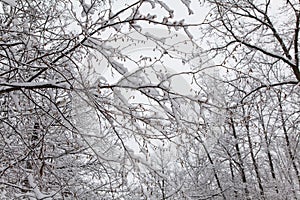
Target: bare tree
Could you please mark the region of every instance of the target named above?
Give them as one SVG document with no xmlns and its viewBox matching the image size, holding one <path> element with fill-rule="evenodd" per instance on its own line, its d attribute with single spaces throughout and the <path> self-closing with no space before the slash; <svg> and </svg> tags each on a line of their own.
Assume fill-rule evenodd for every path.
<svg viewBox="0 0 300 200">
<path fill-rule="evenodd" d="M 173 35 L 164 35 L 159 39 L 143 31 L 145 24 L 155 25 L 169 29 L 181 29 L 189 36 L 188 25 L 181 21 L 174 20 L 174 11 L 163 1 L 136 1 L 116 7 L 114 2 L 97 0 L 83 1 L 52 0 L 47 2 L 36 0 L 21 1 L 13 0 L 2 0 L 1 5 L 0 71 L 1 133 L 1 147 L 0 189 L 2 199 L 18 198 L 23 199 L 122 199 L 133 193 L 136 187 L 132 182 L 137 176 L 130 179 L 129 175 L 134 176 L 139 168 L 150 169 L 151 173 L 158 173 L 159 169 L 154 169 L 126 144 L 132 140 L 137 143 L 140 150 L 145 150 L 146 146 L 152 144 L 151 140 L 170 140 L 176 135 L 180 135 L 179 112 L 176 108 L 183 97 L 164 85 L 171 77 L 157 72 L 159 82 L 155 84 L 140 74 L 144 68 L 140 63 L 147 60 L 147 56 L 135 60 L 122 52 L 120 47 L 114 45 L 121 41 L 128 40 L 133 45 L 149 40 L 155 42 L 158 55 L 145 67 L 154 69 L 156 63 L 162 64 L 162 56 L 171 56 L 171 52 L 176 50 L 175 45 L 167 45 L 164 41 Z M 148 99 L 148 104 L 129 104 L 122 94 L 123 89 L 133 90 Z M 103 60 L 112 74 L 121 77 L 121 81 L 113 83 L 97 72 L 97 65 L 104 67 Z M 130 72 L 124 65 L 125 60 L 140 68 L 136 72 Z M 159 185 L 162 191 L 163 198 L 167 198 L 165 188 L 168 184 L 163 178 Z M 144 39 L 132 38 L 128 32 L 137 32 Z M 188 12 L 192 12 L 187 1 L 182 1 Z M 169 184 L 170 192 L 178 189 Z M 162 15 L 154 14 L 157 7 Z M 154 111 L 152 107 L 159 107 L 158 111 Z M 148 8 L 152 12 L 145 12 Z M 142 167 L 135 163 L 142 163 Z"/>
<path fill-rule="evenodd" d="M 128 2 L 93 0 L 53 0 L 45 2 L 38 0 L 0 0 L 0 171 L 0 199 L 214 199 L 299 199 L 300 180 L 299 157 L 299 83 L 300 79 L 299 64 L 299 5 L 298 1 L 208 0 L 204 2 L 205 8 L 211 9 L 203 22 L 193 25 L 177 19 L 172 3 L 156 0 L 141 0 Z M 173 86 L 181 76 L 190 82 L 184 93 L 178 92 Z M 138 50 L 147 45 L 153 54 L 130 55 L 130 50 L 134 47 Z M 193 14 L 191 1 L 181 0 L 179 5 L 185 7 L 186 16 Z M 182 70 L 170 73 L 169 60 L 182 64 Z M 178 34 L 186 34 L 184 40 L 176 40 Z M 154 27 L 163 31 L 148 31 Z M 182 45 L 186 47 L 187 51 L 179 49 Z"/>
<path fill-rule="evenodd" d="M 208 44 L 207 51 L 217 59 L 213 60 L 225 76 L 220 80 L 224 82 L 227 115 L 224 127 L 224 132 L 217 145 L 221 152 L 217 155 L 224 157 L 224 165 L 225 171 L 228 175 L 224 177 L 224 181 L 231 184 L 227 194 L 236 199 L 246 198 L 264 199 L 279 198 L 286 199 L 299 197 L 299 159 L 295 155 L 299 154 L 299 123 L 298 118 L 299 111 L 298 107 L 299 101 L 299 56 L 298 52 L 299 44 L 299 1 L 257 1 L 247 0 L 239 1 L 227 0 L 223 1 L 214 0 L 206 1 L 211 10 L 203 24 L 201 41 Z M 282 109 L 282 100 L 284 101 L 285 109 Z"/>
</svg>

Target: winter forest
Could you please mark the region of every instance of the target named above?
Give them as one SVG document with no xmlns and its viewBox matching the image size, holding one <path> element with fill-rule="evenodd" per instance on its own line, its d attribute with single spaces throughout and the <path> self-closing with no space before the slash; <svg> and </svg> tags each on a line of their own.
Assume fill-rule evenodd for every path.
<svg viewBox="0 0 300 200">
<path fill-rule="evenodd" d="M 39 200 L 63 199 L 76 200 L 145 200 L 285 200 L 300 199 L 300 69 L 299 65 L 300 31 L 300 1 L 295 0 L 48 0 L 0 0 L 0 200 L 18 199 Z"/>
</svg>

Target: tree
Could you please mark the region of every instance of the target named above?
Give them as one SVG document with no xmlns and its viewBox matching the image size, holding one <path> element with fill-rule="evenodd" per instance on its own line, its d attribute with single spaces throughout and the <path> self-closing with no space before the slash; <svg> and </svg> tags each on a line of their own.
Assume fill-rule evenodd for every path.
<svg viewBox="0 0 300 200">
<path fill-rule="evenodd" d="M 139 143 L 148 143 L 147 138 L 170 138 L 177 127 L 176 117 L 172 108 L 172 99 L 178 95 L 162 84 L 170 77 L 161 77 L 158 84 L 147 83 L 135 78 L 143 68 L 133 73 L 128 73 L 122 62 L 128 60 L 138 67 L 140 62 L 148 59 L 136 60 L 122 54 L 121 48 L 109 46 L 112 41 L 130 40 L 133 45 L 143 41 L 130 37 L 129 32 L 134 31 L 157 45 L 158 57 L 147 66 L 151 68 L 176 46 L 165 46 L 164 40 L 172 35 L 167 35 L 159 40 L 141 30 L 146 23 L 162 27 L 180 29 L 188 33 L 187 26 L 181 21 L 174 21 L 174 11 L 161 1 L 135 1 L 120 8 L 111 2 L 98 0 L 82 1 L 53 0 L 45 2 L 37 0 L 20 1 L 14 0 L 2 0 L 1 5 L 1 70 L 0 74 L 1 126 L 1 168 L 0 175 L 2 199 L 18 198 L 23 199 L 94 199 L 98 198 L 109 199 L 117 199 L 124 198 L 134 191 L 135 185 L 128 181 L 129 174 L 134 174 L 138 167 L 137 162 L 143 162 L 126 144 L 131 136 Z M 137 91 L 148 99 L 151 106 L 126 103 L 121 91 L 124 88 Z M 111 83 L 95 71 L 95 66 L 101 64 L 100 55 L 112 73 L 123 78 L 123 82 Z M 157 9 L 167 14 L 157 16 L 144 11 L 147 9 Z M 150 109 L 154 106 L 162 108 L 159 115 Z M 142 164 L 155 172 L 146 162 Z M 190 3 L 182 1 L 188 8 Z M 89 124 L 92 119 L 94 124 Z"/>
<path fill-rule="evenodd" d="M 213 55 L 216 64 L 224 74 L 222 81 L 226 89 L 224 101 L 227 112 L 222 135 L 217 144 L 214 157 L 215 160 L 223 159 L 222 168 L 227 170 L 218 172 L 222 178 L 220 182 L 226 187 L 225 195 L 231 199 L 246 199 L 299 198 L 299 158 L 295 155 L 299 154 L 298 146 L 299 138 L 299 114 L 296 108 L 299 103 L 299 56 L 298 52 L 299 46 L 299 1 L 258 1 L 246 0 L 240 1 L 228 0 L 224 1 L 212 0 L 207 2 L 211 10 L 203 24 L 201 41 L 205 43 L 207 38 L 218 42 L 207 42 L 209 46 L 206 51 Z M 282 105 L 286 106 L 283 110 Z"/>
<path fill-rule="evenodd" d="M 0 164 L 0 189 L 1 199 L 201 199 L 298 199 L 300 186 L 299 167 L 299 58 L 298 54 L 299 24 L 299 5 L 296 1 L 208 0 L 203 2 L 203 8 L 210 9 L 204 21 L 193 24 L 177 18 L 176 5 L 185 6 L 186 16 L 196 14 L 190 7 L 196 8 L 195 2 L 183 0 L 167 3 L 157 0 L 141 0 L 124 3 L 98 0 L 53 0 L 45 2 L 38 0 L 0 0 L 0 7 L 0 106 Z M 178 91 L 173 86 L 179 76 L 187 81 L 185 92 Z M 152 53 L 137 52 L 130 54 L 132 48 L 140 49 L 147 45 Z M 180 70 L 174 72 L 175 67 L 169 65 L 179 65 Z M 180 39 L 180 33 L 186 36 Z"/>
</svg>

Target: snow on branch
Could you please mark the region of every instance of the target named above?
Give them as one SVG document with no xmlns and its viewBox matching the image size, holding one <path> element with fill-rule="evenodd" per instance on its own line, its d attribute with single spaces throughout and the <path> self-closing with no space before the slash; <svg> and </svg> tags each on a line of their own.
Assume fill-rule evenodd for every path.
<svg viewBox="0 0 300 200">
<path fill-rule="evenodd" d="M 0 82 L 0 94 L 5 93 L 16 90 L 23 89 L 21 88 L 28 89 L 34 89 L 51 88 L 70 89 L 69 85 L 68 85 L 64 83 L 58 83 L 54 81 L 49 81 L 47 82 L 16 82 L 12 83 L 4 82 Z"/>
</svg>

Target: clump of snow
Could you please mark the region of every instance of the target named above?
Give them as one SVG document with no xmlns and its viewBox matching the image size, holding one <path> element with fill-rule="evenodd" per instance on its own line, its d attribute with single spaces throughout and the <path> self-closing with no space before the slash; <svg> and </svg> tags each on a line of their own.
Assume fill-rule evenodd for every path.
<svg viewBox="0 0 300 200">
<path fill-rule="evenodd" d="M 189 14 L 189 15 L 193 14 L 193 12 L 190 7 L 191 1 L 192 0 L 181 0 L 182 3 L 188 8 Z"/>
<path fill-rule="evenodd" d="M 35 184 L 33 175 L 31 173 L 28 177 L 28 181 L 31 188 L 33 188 L 33 191 L 35 195 L 36 199 L 49 199 L 51 198 L 52 200 L 51 195 L 46 195 L 41 192 L 38 187 L 37 184 Z"/>
<path fill-rule="evenodd" d="M 124 67 L 124 65 L 118 62 L 113 60 L 112 62 L 111 60 L 111 63 L 114 69 L 118 71 L 119 73 L 123 75 L 127 73 L 128 72 L 127 68 Z"/>
</svg>

